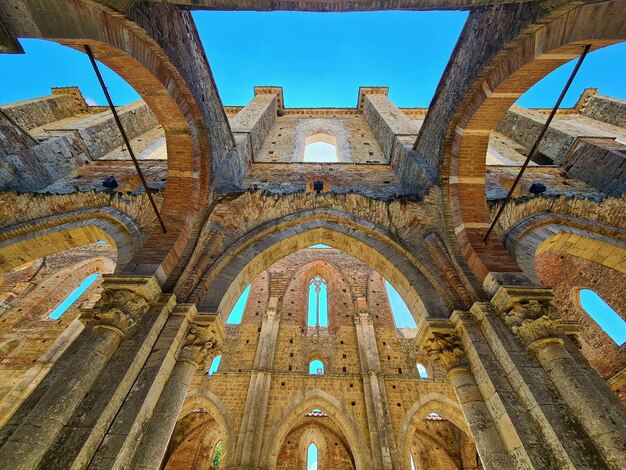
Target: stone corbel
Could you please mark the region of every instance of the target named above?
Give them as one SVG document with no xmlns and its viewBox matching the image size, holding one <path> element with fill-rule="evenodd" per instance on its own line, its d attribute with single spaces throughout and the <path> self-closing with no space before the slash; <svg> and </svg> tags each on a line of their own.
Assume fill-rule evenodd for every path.
<svg viewBox="0 0 626 470">
<path fill-rule="evenodd" d="M 81 312 L 81 321 L 88 321 L 94 324 L 94 329 L 108 329 L 124 337 L 128 337 L 132 335 L 138 322 L 149 310 L 151 305 L 155 303 L 161 293 L 160 287 L 154 278 L 104 275 L 103 290 L 100 298 L 92 309 L 86 309 Z"/>
<path fill-rule="evenodd" d="M 551 289 L 537 288 L 501 287 L 496 293 L 491 301 L 501 317 L 510 328 L 521 344 L 530 349 L 536 342 L 553 341 L 563 341 L 561 337 L 564 333 L 561 326 L 562 322 L 557 310 L 553 303 L 553 295 Z"/>
</svg>

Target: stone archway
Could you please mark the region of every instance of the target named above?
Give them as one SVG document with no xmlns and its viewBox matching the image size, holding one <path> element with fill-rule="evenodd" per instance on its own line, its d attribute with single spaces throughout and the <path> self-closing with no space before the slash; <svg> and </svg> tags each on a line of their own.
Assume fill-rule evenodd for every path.
<svg viewBox="0 0 626 470">
<path fill-rule="evenodd" d="M 102 240 L 115 247 L 117 251 L 117 266 L 130 262 L 142 244 L 144 237 L 141 229 L 133 219 L 118 210 L 108 207 L 88 209 L 41 218 L 11 226 L 0 230 L 0 273 L 23 264 L 48 255 Z"/>
<path fill-rule="evenodd" d="M 508 21 L 511 25 L 507 34 L 501 36 L 498 44 L 489 44 L 484 56 L 473 59 L 473 81 L 463 85 L 467 91 L 459 103 L 448 127 L 443 148 L 443 160 L 431 163 L 442 164 L 441 177 L 449 209 L 449 219 L 464 258 L 475 275 L 489 291 L 493 290 L 495 273 L 521 274 L 520 269 L 494 236 L 485 243 L 483 238 L 491 222 L 485 195 L 485 158 L 491 132 L 507 111 L 524 92 L 546 75 L 561 65 L 579 56 L 584 44 L 592 44 L 592 50 L 626 40 L 626 25 L 621 20 L 626 14 L 626 1 L 615 0 L 606 2 L 581 5 L 567 5 L 558 10 L 548 13 L 540 8 L 523 11 L 519 9 L 494 8 L 493 15 L 501 21 Z M 472 15 L 467 23 L 474 28 L 490 15 Z M 459 72 L 452 67 L 447 73 L 452 74 Z M 417 147 L 427 144 L 418 140 Z M 466 36 L 463 47 L 469 47 Z M 467 70 L 463 74 L 467 81 Z M 426 132 L 426 124 L 421 131 Z"/>
<path fill-rule="evenodd" d="M 356 470 L 364 470 L 371 469 L 371 457 L 368 446 L 354 419 L 349 411 L 337 400 L 321 390 L 310 390 L 287 406 L 273 424 L 261 454 L 261 466 L 268 468 L 274 468 L 280 448 L 285 438 L 297 422 L 304 414 L 309 412 L 313 409 L 319 409 L 330 417 L 337 426 L 345 438 L 350 451 L 354 459 Z"/>
</svg>

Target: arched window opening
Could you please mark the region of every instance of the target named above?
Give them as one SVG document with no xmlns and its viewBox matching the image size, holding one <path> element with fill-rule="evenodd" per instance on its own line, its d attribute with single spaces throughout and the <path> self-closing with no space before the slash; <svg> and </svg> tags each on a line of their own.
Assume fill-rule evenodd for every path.
<svg viewBox="0 0 626 470">
<path fill-rule="evenodd" d="M 220 465 L 222 457 L 223 452 L 222 445 L 222 441 L 220 440 L 216 444 L 213 456 L 211 463 L 211 469 L 218 469 Z"/>
<path fill-rule="evenodd" d="M 250 291 L 251 284 L 249 284 L 240 296 L 235 305 L 231 311 L 226 322 L 228 324 L 241 324 L 242 318 L 245 308 Z"/>
<path fill-rule="evenodd" d="M 392 314 L 397 328 L 409 328 L 416 329 L 417 326 L 405 302 L 404 301 L 392 285 L 387 281 L 385 281 L 386 288 Z"/>
<path fill-rule="evenodd" d="M 327 134 L 319 133 L 307 137 L 305 141 L 305 148 L 303 161 L 305 162 L 328 163 L 337 162 L 337 144 L 336 139 L 334 136 Z"/>
<path fill-rule="evenodd" d="M 579 296 L 580 305 L 589 316 L 608 334 L 611 339 L 621 346 L 626 342 L 626 322 L 600 297 L 594 291 L 587 289 L 580 289 Z"/>
<path fill-rule="evenodd" d="M 211 365 L 208 371 L 208 375 L 210 376 L 214 374 L 218 370 L 221 360 L 221 355 L 217 355 L 212 361 Z"/>
<path fill-rule="evenodd" d="M 48 318 L 54 320 L 59 319 L 78 299 L 96 280 L 99 276 L 99 274 L 92 274 L 83 280 L 80 285 L 69 294 L 50 314 Z"/>
<path fill-rule="evenodd" d="M 419 377 L 424 379 L 428 378 L 428 374 L 427 370 L 423 364 L 419 363 L 418 362 L 416 366 L 418 371 Z"/>
<path fill-rule="evenodd" d="M 317 446 L 312 442 L 307 449 L 307 470 L 317 470 L 318 466 L 318 450 Z"/>
<path fill-rule="evenodd" d="M 312 375 L 323 375 L 324 373 L 324 365 L 322 361 L 318 360 L 314 360 L 310 362 L 309 370 L 309 374 Z"/>
<path fill-rule="evenodd" d="M 317 326 L 326 327 L 328 326 L 327 297 L 327 288 L 326 281 L 319 275 L 313 278 L 310 282 L 309 292 L 308 313 L 307 326 Z"/>
</svg>

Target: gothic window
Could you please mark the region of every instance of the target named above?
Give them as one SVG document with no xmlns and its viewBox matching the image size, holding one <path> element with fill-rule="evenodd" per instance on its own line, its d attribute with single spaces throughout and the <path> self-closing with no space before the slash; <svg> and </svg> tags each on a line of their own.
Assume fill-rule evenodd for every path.
<svg viewBox="0 0 626 470">
<path fill-rule="evenodd" d="M 309 374 L 312 375 L 323 375 L 324 373 L 324 365 L 322 361 L 318 360 L 314 360 L 310 362 L 309 370 Z"/>
<path fill-rule="evenodd" d="M 416 366 L 418 371 L 419 377 L 424 379 L 428 378 L 428 373 L 424 365 L 418 362 Z"/>
<path fill-rule="evenodd" d="M 317 470 L 318 466 L 318 449 L 315 443 L 311 443 L 307 449 L 307 465 L 306 470 Z"/>
<path fill-rule="evenodd" d="M 329 134 L 319 133 L 306 137 L 303 162 L 337 162 L 337 145 L 336 138 Z"/>
<path fill-rule="evenodd" d="M 389 282 L 385 280 L 385 285 L 390 306 L 393 318 L 397 328 L 417 328 L 415 321 L 403 299 Z"/>
<path fill-rule="evenodd" d="M 214 374 L 218 369 L 221 361 L 221 355 L 218 355 L 212 360 L 211 365 L 208 371 L 208 375 L 210 376 Z"/>
<path fill-rule="evenodd" d="M 317 275 L 310 281 L 309 292 L 308 313 L 307 326 L 319 326 L 326 327 L 328 326 L 327 295 L 327 285 L 325 280 L 321 276 Z"/>
<path fill-rule="evenodd" d="M 581 289 L 578 294 L 580 305 L 583 309 L 609 336 L 613 340 L 620 346 L 626 342 L 626 322 L 618 315 L 616 311 L 612 308 L 600 297 L 594 291 L 587 289 Z"/>
<path fill-rule="evenodd" d="M 50 319 L 55 320 L 59 318 L 67 311 L 69 307 L 73 305 L 84 292 L 95 282 L 99 275 L 97 274 L 92 274 L 84 279 L 79 286 L 75 289 L 52 311 L 48 317 Z"/>
<path fill-rule="evenodd" d="M 241 324 L 242 318 L 250 291 L 250 283 L 246 288 L 240 296 L 235 305 L 231 311 L 226 322 L 228 324 Z"/>
</svg>

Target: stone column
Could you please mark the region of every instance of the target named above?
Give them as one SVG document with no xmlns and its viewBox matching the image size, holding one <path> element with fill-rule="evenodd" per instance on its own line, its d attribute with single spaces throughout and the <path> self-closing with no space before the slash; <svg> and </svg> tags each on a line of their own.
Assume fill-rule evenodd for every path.
<svg viewBox="0 0 626 470">
<path fill-rule="evenodd" d="M 356 300 L 357 312 L 355 319 L 355 325 L 361 365 L 368 422 L 373 457 L 377 462 L 376 466 L 386 470 L 399 469 L 400 465 L 390 416 L 384 380 L 380 375 L 381 371 L 380 361 L 372 319 L 367 308 L 367 302 L 365 298 L 360 298 Z"/>
<path fill-rule="evenodd" d="M 0 462 L 10 462 L 10 469 L 29 469 L 36 468 L 46 452 L 93 385 L 122 340 L 132 335 L 137 324 L 148 311 L 151 304 L 160 293 L 160 288 L 153 278 L 125 278 L 110 276 L 103 282 L 104 292 L 92 312 L 93 326 L 85 330 L 90 335 L 89 340 L 84 342 L 71 361 L 63 364 L 65 370 L 57 371 L 56 378 L 37 403 L 25 417 L 0 450 Z"/>
<path fill-rule="evenodd" d="M 192 324 L 182 344 L 177 356 L 177 362 L 163 390 L 155 408 L 146 432 L 136 453 L 134 462 L 130 467 L 136 469 L 149 469 L 160 468 L 169 442 L 193 378 L 198 369 L 203 366 L 208 353 L 216 345 L 216 338 L 215 333 L 211 327 Z"/>
<path fill-rule="evenodd" d="M 519 342 L 532 354 L 547 373 L 571 411 L 571 415 L 580 423 L 602 457 L 608 468 L 619 469 L 626 469 L 626 411 L 621 403 L 609 388 L 598 383 L 601 378 L 592 376 L 577 363 L 564 345 L 570 341 L 564 333 L 558 313 L 552 302 L 551 290 L 546 289 L 524 288 L 502 288 L 496 292 L 492 302 Z M 584 444 L 585 436 L 576 436 L 580 446 Z"/>
<path fill-rule="evenodd" d="M 281 317 L 277 314 L 278 297 L 270 297 L 267 309 L 263 318 L 260 335 L 246 400 L 235 457 L 232 461 L 233 465 L 243 468 L 257 468 L 260 464 L 260 456 L 262 448 L 262 439 L 269 400 L 269 395 L 273 373 L 273 363 L 278 332 Z"/>
<path fill-rule="evenodd" d="M 454 389 L 485 469 L 507 469 L 516 467 L 498 431 L 499 427 L 485 402 L 461 344 L 461 339 L 451 325 L 440 325 L 435 326 L 431 323 L 429 327 L 429 332 L 423 347 L 431 359 L 438 363 L 445 370 Z"/>
</svg>

